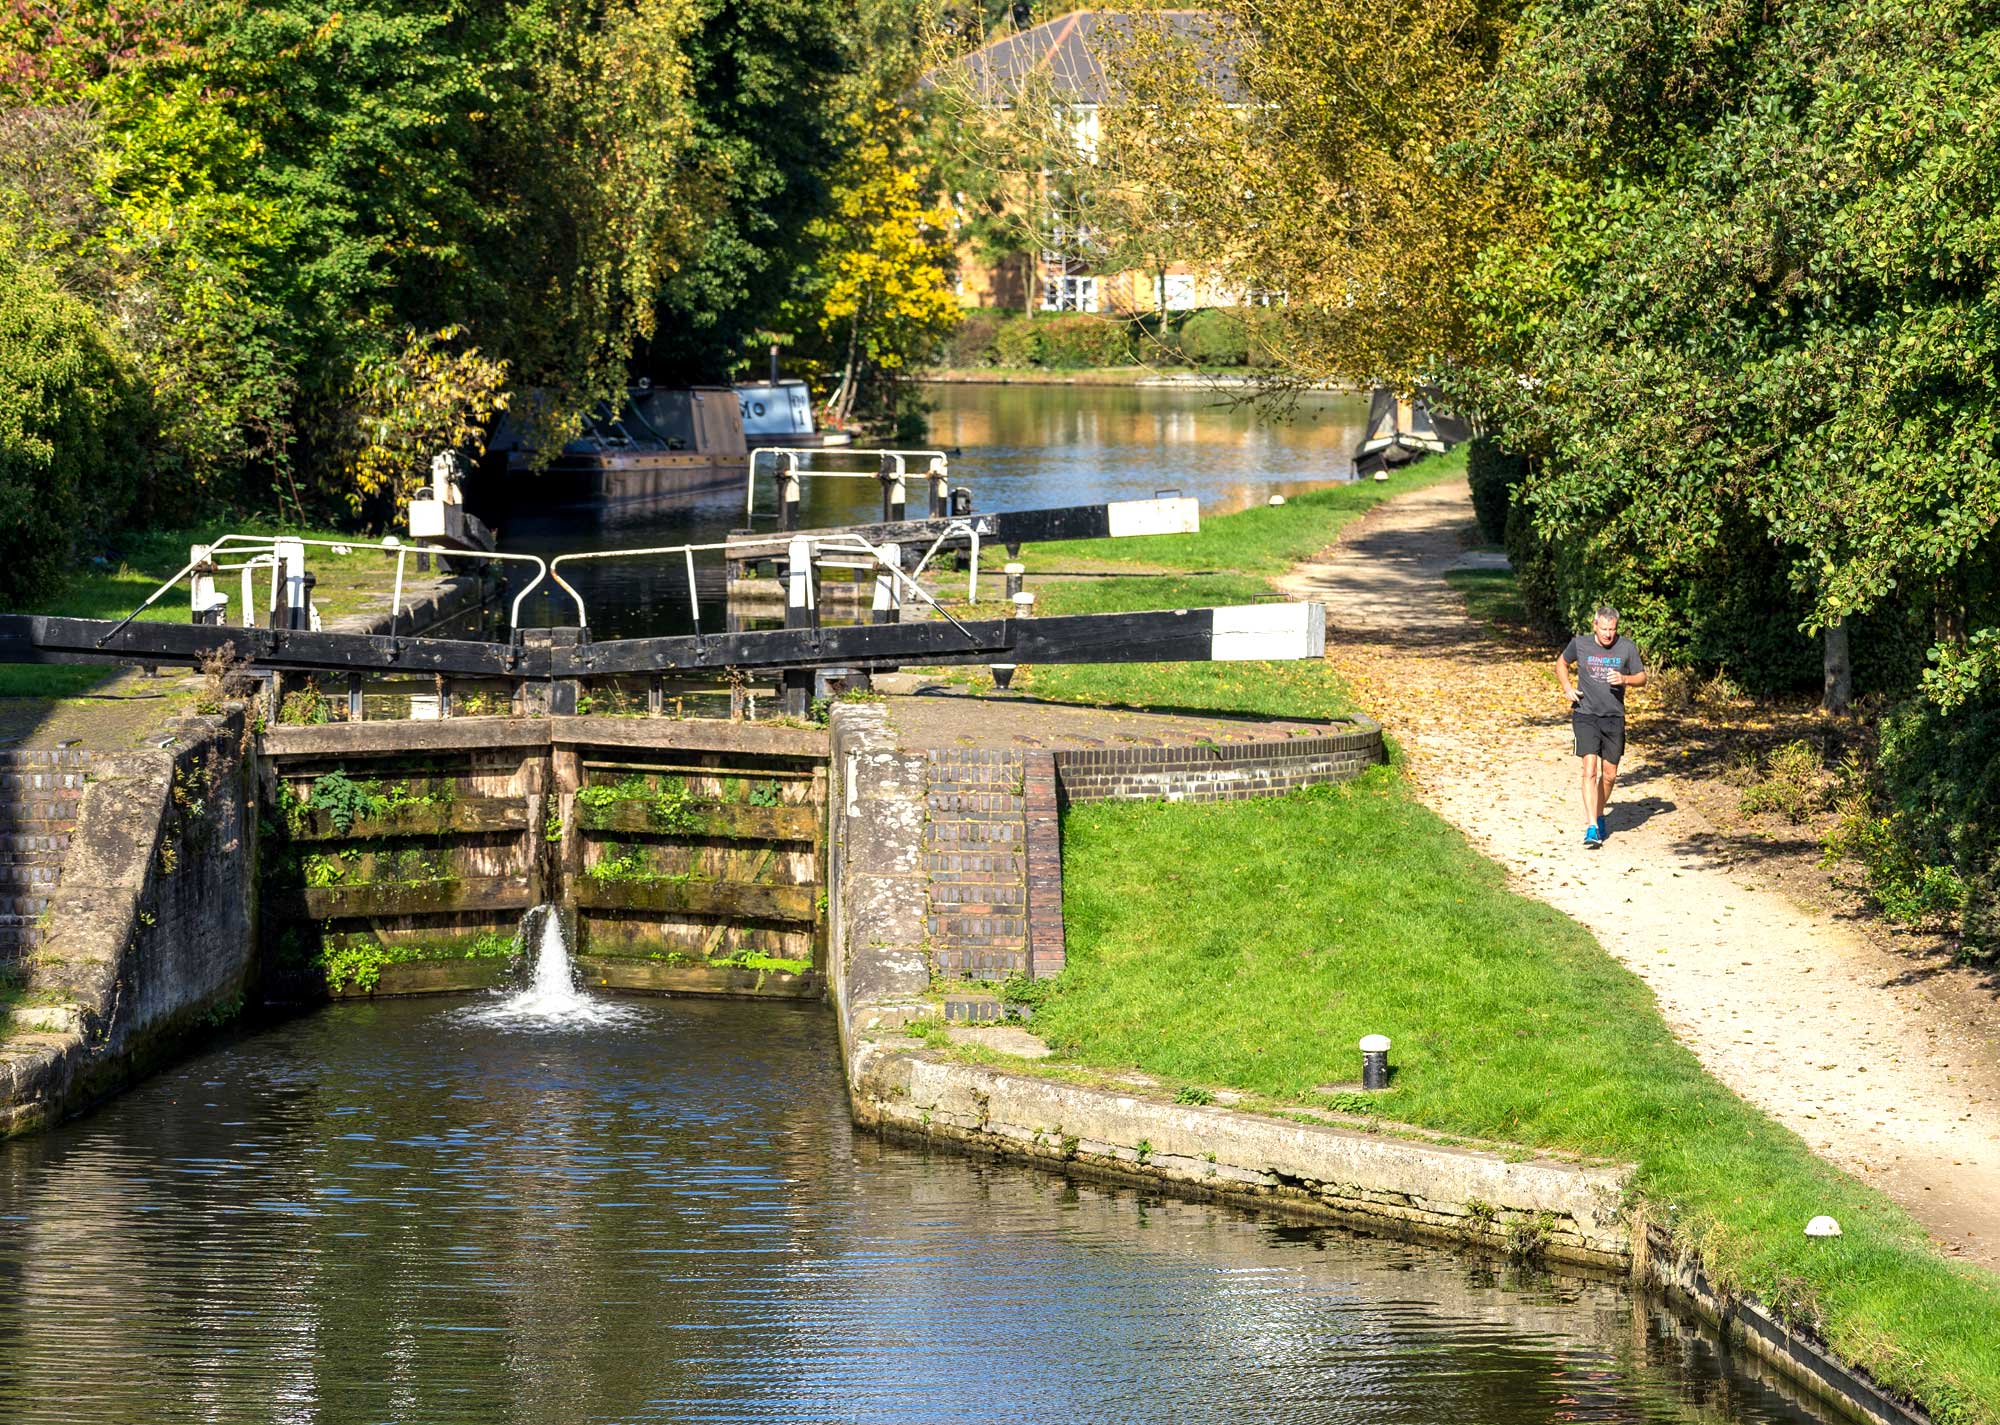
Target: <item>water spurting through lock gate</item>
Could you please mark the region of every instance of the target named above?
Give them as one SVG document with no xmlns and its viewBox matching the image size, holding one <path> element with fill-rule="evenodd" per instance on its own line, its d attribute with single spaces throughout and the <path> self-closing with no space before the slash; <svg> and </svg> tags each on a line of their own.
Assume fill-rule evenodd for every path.
<svg viewBox="0 0 2000 1425">
<path fill-rule="evenodd" d="M 520 930 L 528 981 L 524 986 L 493 1003 L 465 1011 L 465 1018 L 471 1022 L 534 1031 L 556 1031 L 580 1028 L 599 1028 L 633 1022 L 638 1016 L 634 1009 L 580 991 L 560 912 L 554 905 L 541 905 L 524 914 Z"/>
</svg>

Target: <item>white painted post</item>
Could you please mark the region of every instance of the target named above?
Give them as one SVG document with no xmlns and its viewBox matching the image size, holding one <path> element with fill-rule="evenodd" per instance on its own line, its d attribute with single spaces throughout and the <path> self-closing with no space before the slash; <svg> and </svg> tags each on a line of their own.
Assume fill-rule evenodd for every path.
<svg viewBox="0 0 2000 1425">
<path fill-rule="evenodd" d="M 943 518 L 949 515 L 949 497 L 947 464 L 943 457 L 931 457 L 928 469 L 930 485 L 930 513 L 932 518 Z"/>
<path fill-rule="evenodd" d="M 223 621 L 217 616 L 219 609 L 226 609 L 227 596 L 218 594 L 212 569 L 210 546 L 201 544 L 190 545 L 189 564 L 195 568 L 190 583 L 191 622 L 198 625 L 214 624 Z"/>
<path fill-rule="evenodd" d="M 778 472 L 780 502 L 779 528 L 782 532 L 798 529 L 801 492 L 801 480 L 795 457 L 787 456 Z"/>
<path fill-rule="evenodd" d="M 885 543 L 875 550 L 881 562 L 874 580 L 871 614 L 871 622 L 875 624 L 891 624 L 900 622 L 901 593 L 896 574 L 901 567 L 902 553 L 901 547 L 893 543 Z"/>
<path fill-rule="evenodd" d="M 301 540 L 282 538 L 274 541 L 274 554 L 283 562 L 285 580 L 280 603 L 285 612 L 283 627 L 290 629 L 300 629 L 308 626 L 305 577 L 306 571 L 305 546 Z"/>
<path fill-rule="evenodd" d="M 785 627 L 791 629 L 812 627 L 816 622 L 816 573 L 813 542 L 806 538 L 793 538 L 788 544 L 787 595 Z M 812 669 L 785 669 L 783 676 L 783 713 L 788 716 L 802 718 L 809 712 L 814 680 Z"/>
</svg>

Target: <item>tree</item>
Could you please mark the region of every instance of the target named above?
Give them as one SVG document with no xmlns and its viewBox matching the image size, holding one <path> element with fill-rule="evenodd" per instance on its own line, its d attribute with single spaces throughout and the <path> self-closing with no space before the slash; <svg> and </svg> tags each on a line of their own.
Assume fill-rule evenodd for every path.
<svg viewBox="0 0 2000 1425">
<path fill-rule="evenodd" d="M 86 305 L 60 292 L 47 274 L 0 258 L 0 604 L 15 605 L 65 574 L 82 541 L 119 521 L 137 500 L 147 417 L 144 395 L 127 360 Z"/>
<path fill-rule="evenodd" d="M 366 358 L 357 366 L 347 408 L 351 422 L 345 449 L 347 500 L 355 514 L 372 505 L 396 516 L 405 512 L 413 492 L 428 479 L 432 461 L 439 453 L 466 450 L 475 462 L 494 416 L 505 406 L 508 374 L 505 363 L 488 360 L 475 348 L 453 349 L 463 330 L 449 327 L 430 333 L 407 332 L 398 353 Z"/>
<path fill-rule="evenodd" d="M 690 67 L 691 151 L 699 155 L 711 196 L 694 251 L 665 278 L 657 298 L 657 323 L 640 356 L 641 367 L 657 381 L 713 380 L 728 374 L 759 332 L 775 326 L 796 277 L 810 260 L 811 224 L 829 209 L 828 171 L 840 149 L 842 117 L 853 104 L 851 82 L 860 62 L 856 46 L 842 39 L 853 12 L 837 0 L 695 0 L 695 23 L 684 43 Z"/>
<path fill-rule="evenodd" d="M 959 308 L 948 279 L 951 212 L 928 193 L 929 169 L 915 154 L 911 139 L 912 112 L 888 101 L 876 100 L 867 111 L 852 116 L 842 161 L 832 180 L 834 200 L 831 213 L 813 225 L 820 290 L 813 292 L 807 308 L 822 340 L 837 354 L 829 365 L 837 372 L 827 406 L 837 421 L 850 418 L 864 381 L 894 374 L 927 356 L 959 318 Z"/>
<path fill-rule="evenodd" d="M 362 0 L 359 5 L 293 0 L 253 8 L 211 0 L 128 14 L 109 9 L 55 26 L 41 0 L 23 0 L 0 30 L 0 72 L 11 86 L 0 122 L 0 248 L 38 263 L 100 309 L 153 389 L 161 450 L 153 468 L 163 504 L 271 500 L 350 509 L 370 496 L 353 481 L 350 400 L 378 373 L 408 358 L 397 333 L 465 326 L 481 351 L 542 394 L 533 410 L 559 431 L 627 382 L 630 355 L 652 331 L 658 294 L 700 249 L 723 193 L 722 170 L 695 150 L 693 0 Z M 60 34 L 52 57 L 25 51 Z"/>
</svg>

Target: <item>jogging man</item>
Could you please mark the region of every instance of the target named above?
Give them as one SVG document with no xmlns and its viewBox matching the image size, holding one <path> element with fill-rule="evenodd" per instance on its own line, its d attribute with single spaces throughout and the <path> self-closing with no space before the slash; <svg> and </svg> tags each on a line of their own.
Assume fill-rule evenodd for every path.
<svg viewBox="0 0 2000 1425">
<path fill-rule="evenodd" d="M 1607 832 L 1605 815 L 1625 743 L 1624 690 L 1645 684 L 1647 675 L 1638 648 L 1618 633 L 1618 610 L 1605 605 L 1596 611 L 1590 633 L 1575 636 L 1555 660 L 1556 679 L 1570 704 L 1576 752 L 1581 761 L 1581 795 L 1587 818 L 1583 844 L 1593 849 L 1601 845 Z M 1577 665 L 1577 680 L 1573 685 L 1568 666 Z"/>
</svg>

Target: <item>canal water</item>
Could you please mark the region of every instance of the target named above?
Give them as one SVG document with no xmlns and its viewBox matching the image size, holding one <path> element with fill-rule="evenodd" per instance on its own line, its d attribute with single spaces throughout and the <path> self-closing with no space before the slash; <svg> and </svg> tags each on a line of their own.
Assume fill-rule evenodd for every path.
<svg viewBox="0 0 2000 1425">
<path fill-rule="evenodd" d="M 1239 393 L 1180 388 L 949 385 L 926 386 L 931 446 L 949 452 L 952 483 L 970 489 L 978 511 L 1006 511 L 1149 498 L 1165 491 L 1195 496 L 1205 514 L 1223 513 L 1354 475 L 1350 454 L 1360 439 L 1367 403 L 1365 397 L 1307 393 L 1285 412 L 1259 411 Z M 668 510 L 488 510 L 500 524 L 503 548 L 547 556 L 578 550 L 717 542 L 746 523 L 745 491 L 739 487 Z M 592 629 L 604 637 L 690 631 L 686 568 L 678 559 L 639 559 L 564 568 L 585 598 Z M 804 483 L 802 517 L 807 527 L 819 528 L 880 519 L 881 488 L 872 478 L 809 477 Z M 719 620 L 724 571 L 718 554 L 696 562 L 705 616 Z M 524 607 L 524 622 L 574 623 L 573 608 L 552 591 Z M 767 477 L 758 490 L 754 526 L 774 528 L 775 498 Z M 908 496 L 919 503 L 926 491 L 913 482 Z M 862 462 L 820 462 L 865 469 Z"/>
<path fill-rule="evenodd" d="M 542 1033 L 471 1014 L 464 999 L 345 1003 L 213 1049 L 55 1133 L 0 1146 L 0 1421 L 41 1422 L 833 1422 L 1437 1422 L 1786 1422 L 1819 1419 L 1721 1360 L 1711 1342 L 1615 1285 L 1509 1268 L 1476 1256 L 1275 1221 L 877 1141 L 850 1130 L 830 1016 L 821 1008 L 633 999 L 620 1023 Z"/>
</svg>

